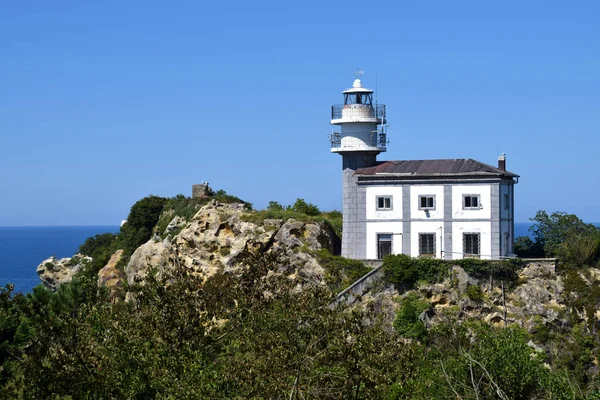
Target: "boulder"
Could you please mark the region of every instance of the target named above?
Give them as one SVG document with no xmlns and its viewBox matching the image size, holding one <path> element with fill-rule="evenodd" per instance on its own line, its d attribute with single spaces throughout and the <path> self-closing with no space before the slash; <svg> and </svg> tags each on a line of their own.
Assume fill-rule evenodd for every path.
<svg viewBox="0 0 600 400">
<path fill-rule="evenodd" d="M 469 276 L 467 272 L 463 268 L 459 266 L 453 266 L 452 270 L 456 277 L 458 281 L 458 286 L 459 290 L 463 293 L 465 292 L 468 286 L 475 285 L 479 284 L 476 280 Z"/>
<path fill-rule="evenodd" d="M 555 266 L 555 261 L 550 261 L 541 260 L 539 261 L 531 262 L 524 268 L 519 272 L 519 277 L 522 279 L 531 279 L 535 278 L 544 279 L 553 279 L 556 277 Z"/>
<path fill-rule="evenodd" d="M 53 256 L 41 262 L 36 270 L 37 273 L 44 286 L 51 290 L 55 291 L 61 284 L 70 282 L 75 274 L 84 266 L 91 262 L 93 258 L 79 254 L 77 254 L 72 257 L 58 259 Z"/>
</svg>

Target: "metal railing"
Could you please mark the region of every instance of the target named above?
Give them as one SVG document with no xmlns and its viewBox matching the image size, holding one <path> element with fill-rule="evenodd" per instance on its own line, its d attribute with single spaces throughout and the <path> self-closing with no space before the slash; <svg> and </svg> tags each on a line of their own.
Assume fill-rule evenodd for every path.
<svg viewBox="0 0 600 400">
<path fill-rule="evenodd" d="M 335 105 L 331 106 L 331 119 L 340 119 L 344 117 L 352 116 L 361 117 L 365 117 L 365 111 L 372 111 L 373 115 L 369 117 L 384 121 L 386 113 L 385 105 L 380 104 L 373 106 L 366 104 L 348 104 L 346 105 Z"/>
<path fill-rule="evenodd" d="M 363 138 L 356 140 L 366 143 L 369 147 L 375 147 L 381 150 L 385 151 L 387 143 L 387 137 L 386 133 L 377 131 L 373 132 L 361 132 L 355 133 L 353 132 L 350 136 L 356 135 Z M 342 149 L 342 140 L 344 136 L 340 133 L 333 133 L 329 135 L 332 149 Z M 366 137 L 370 138 L 367 140 L 361 139 Z M 348 146 L 344 146 L 351 150 L 352 148 Z"/>
</svg>

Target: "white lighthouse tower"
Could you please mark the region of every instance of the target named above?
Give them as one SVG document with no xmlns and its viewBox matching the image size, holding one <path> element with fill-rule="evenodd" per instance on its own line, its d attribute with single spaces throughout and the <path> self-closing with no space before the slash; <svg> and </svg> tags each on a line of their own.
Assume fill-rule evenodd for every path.
<svg viewBox="0 0 600 400">
<path fill-rule="evenodd" d="M 386 151 L 385 114 L 385 105 L 373 104 L 373 91 L 362 87 L 360 76 L 364 73 L 360 71 L 355 74 L 356 78 L 352 88 L 343 92 L 344 103 L 340 105 L 332 105 L 331 110 L 331 125 L 340 125 L 340 132 L 331 133 L 331 152 L 340 153 L 343 157 L 344 170 L 348 161 L 348 167 L 360 168 L 374 163 L 377 154 Z"/>
<path fill-rule="evenodd" d="M 340 127 L 340 132 L 334 132 L 330 135 L 331 147 L 331 152 L 342 154 L 343 182 L 343 221 L 342 256 L 350 258 L 365 258 L 359 249 L 365 248 L 364 224 L 357 224 L 356 221 L 364 221 L 366 217 L 364 208 L 365 192 L 357 187 L 356 180 L 354 173 L 358 168 L 370 167 L 376 164 L 376 158 L 379 153 L 386 151 L 387 138 L 385 130 L 386 124 L 385 105 L 373 103 L 373 91 L 363 87 L 360 78 L 364 72 L 357 71 L 353 87 L 343 92 L 344 103 L 340 105 L 332 105 L 331 110 L 331 125 Z"/>
</svg>

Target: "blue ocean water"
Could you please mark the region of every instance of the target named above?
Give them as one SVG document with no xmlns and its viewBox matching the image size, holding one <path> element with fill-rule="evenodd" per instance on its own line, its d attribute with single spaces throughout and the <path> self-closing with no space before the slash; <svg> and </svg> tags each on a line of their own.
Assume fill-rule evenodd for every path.
<svg viewBox="0 0 600 400">
<path fill-rule="evenodd" d="M 64 227 L 0 227 L 0 287 L 10 283 L 15 284 L 15 291 L 28 292 L 35 286 L 41 283 L 36 272 L 37 266 L 45 259 L 53 255 L 58 258 L 69 257 L 76 253 L 80 245 L 89 237 L 97 234 L 109 232 L 115 233 L 119 231 L 119 226 L 66 226 Z"/>
<path fill-rule="evenodd" d="M 533 239 L 531 232 L 529 232 L 529 228 L 534 224 L 531 222 L 515 222 L 514 229 L 514 234 L 515 238 L 519 237 L 520 236 L 528 236 L 532 238 Z"/>
</svg>

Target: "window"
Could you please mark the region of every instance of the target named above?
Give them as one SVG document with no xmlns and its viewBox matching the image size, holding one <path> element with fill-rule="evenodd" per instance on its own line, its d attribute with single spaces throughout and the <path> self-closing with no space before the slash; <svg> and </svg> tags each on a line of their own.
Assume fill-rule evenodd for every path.
<svg viewBox="0 0 600 400">
<path fill-rule="evenodd" d="M 435 196 L 433 195 L 420 195 L 419 198 L 419 210 L 435 210 Z"/>
<path fill-rule="evenodd" d="M 378 259 L 382 259 L 387 255 L 391 254 L 392 252 L 392 234 L 378 234 L 377 236 L 378 248 Z"/>
<path fill-rule="evenodd" d="M 379 196 L 376 198 L 377 206 L 377 210 L 392 210 L 392 197 L 390 196 Z"/>
<path fill-rule="evenodd" d="M 419 233 L 419 255 L 422 257 L 435 257 L 436 252 L 435 249 L 435 233 Z"/>
<path fill-rule="evenodd" d="M 480 233 L 463 233 L 463 256 L 466 258 L 480 258 Z"/>
<path fill-rule="evenodd" d="M 509 210 L 509 196 L 508 194 L 504 194 L 504 208 L 505 210 Z"/>
<path fill-rule="evenodd" d="M 479 195 L 463 195 L 463 209 L 479 209 L 481 208 Z"/>
</svg>

